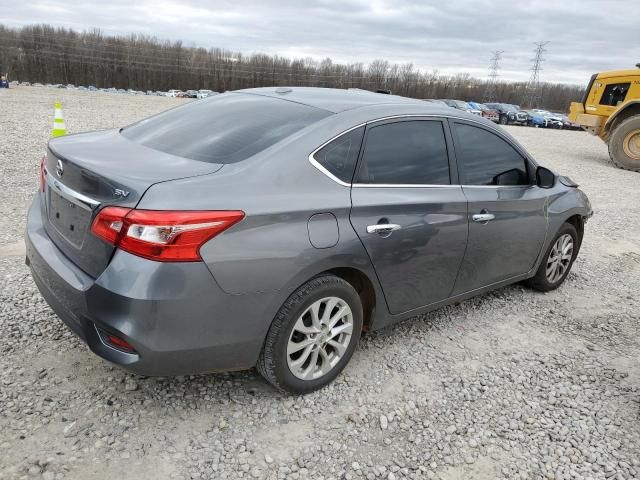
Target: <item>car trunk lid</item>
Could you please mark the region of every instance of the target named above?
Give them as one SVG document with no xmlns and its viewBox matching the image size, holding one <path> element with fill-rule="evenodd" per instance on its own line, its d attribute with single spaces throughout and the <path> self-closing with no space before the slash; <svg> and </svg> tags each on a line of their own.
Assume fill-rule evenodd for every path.
<svg viewBox="0 0 640 480">
<path fill-rule="evenodd" d="M 50 142 L 45 163 L 46 177 L 43 205 L 46 231 L 61 251 L 89 275 L 97 278 L 111 260 L 114 248 L 91 233 L 90 228 L 97 211 L 105 205 L 114 205 L 132 208 L 136 206 L 144 193 L 151 185 L 166 181 L 211 173 L 220 169 L 222 165 L 202 162 L 175 156 L 151 149 L 127 139 L 115 130 L 60 137 Z"/>
</svg>

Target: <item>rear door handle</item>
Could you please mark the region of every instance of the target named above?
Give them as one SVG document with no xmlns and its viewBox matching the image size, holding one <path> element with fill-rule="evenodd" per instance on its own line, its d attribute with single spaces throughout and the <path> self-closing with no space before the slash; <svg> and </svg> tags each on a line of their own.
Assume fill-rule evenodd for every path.
<svg viewBox="0 0 640 480">
<path fill-rule="evenodd" d="M 485 224 L 494 219 L 495 219 L 495 215 L 487 212 L 488 211 L 482 211 L 482 213 L 476 214 L 473 215 L 472 218 L 474 222 Z"/>
<path fill-rule="evenodd" d="M 381 235 L 390 234 L 394 231 L 401 229 L 401 226 L 397 224 L 377 224 L 373 225 L 366 226 L 367 233 L 371 234 L 375 233 Z"/>
</svg>

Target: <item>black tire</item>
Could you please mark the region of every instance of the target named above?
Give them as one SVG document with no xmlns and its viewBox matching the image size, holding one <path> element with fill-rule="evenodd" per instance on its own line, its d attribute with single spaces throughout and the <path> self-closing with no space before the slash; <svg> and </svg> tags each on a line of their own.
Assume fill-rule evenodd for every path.
<svg viewBox="0 0 640 480">
<path fill-rule="evenodd" d="M 503 125 L 507 125 L 508 124 L 508 120 L 506 116 L 505 115 L 501 115 L 499 119 L 499 124 Z"/>
<path fill-rule="evenodd" d="M 537 271 L 535 276 L 525 281 L 526 285 L 534 289 L 545 292 L 553 290 L 559 287 L 565 280 L 569 273 L 577 255 L 580 247 L 580 241 L 576 229 L 572 224 L 564 223 L 554 237 L 546 251 Z M 547 275 L 547 269 L 552 251 L 558 239 L 567 234 L 571 236 L 573 244 L 573 249 L 571 258 L 563 274 L 557 280 L 550 281 Z"/>
<path fill-rule="evenodd" d="M 355 350 L 361 334 L 363 322 L 363 311 L 360 297 L 351 284 L 336 276 L 327 274 L 315 277 L 297 289 L 285 302 L 276 315 L 267 334 L 265 342 L 257 364 L 257 369 L 264 378 L 280 391 L 293 394 L 306 394 L 322 388 L 332 382 L 348 363 Z M 310 380 L 304 380 L 297 377 L 291 371 L 287 362 L 287 345 L 293 329 L 299 317 L 315 302 L 326 297 L 337 297 L 346 302 L 351 310 L 353 318 L 353 327 L 350 342 L 343 356 L 333 368 L 321 377 Z"/>
<path fill-rule="evenodd" d="M 623 144 L 628 135 L 635 131 L 640 131 L 640 115 L 635 115 L 624 120 L 618 124 L 614 125 L 608 143 L 609 155 L 611 160 L 617 167 L 631 171 L 640 172 L 640 158 L 634 158 L 626 153 Z"/>
</svg>

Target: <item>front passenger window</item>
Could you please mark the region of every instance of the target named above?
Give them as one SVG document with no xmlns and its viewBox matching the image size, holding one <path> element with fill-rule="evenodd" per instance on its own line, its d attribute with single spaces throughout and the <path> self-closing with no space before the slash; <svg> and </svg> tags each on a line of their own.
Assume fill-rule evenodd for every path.
<svg viewBox="0 0 640 480">
<path fill-rule="evenodd" d="M 458 139 L 457 152 L 457 157 L 462 167 L 461 177 L 463 185 L 503 186 L 514 185 L 526 185 L 530 184 L 525 158 L 507 142 L 498 136 L 484 129 L 466 124 L 456 123 L 455 127 Z"/>
</svg>

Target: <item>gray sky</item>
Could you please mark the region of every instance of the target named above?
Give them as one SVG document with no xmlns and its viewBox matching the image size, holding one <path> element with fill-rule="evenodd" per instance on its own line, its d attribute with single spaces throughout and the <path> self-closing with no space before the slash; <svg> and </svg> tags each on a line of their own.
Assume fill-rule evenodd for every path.
<svg viewBox="0 0 640 480">
<path fill-rule="evenodd" d="M 31 0 L 26 2 L 0 2 L 0 22 L 12 26 L 45 23 L 82 30 L 96 27 L 108 34 L 146 33 L 162 39 L 183 40 L 186 45 L 224 48 L 245 53 L 259 52 L 294 57 L 332 58 L 336 62 L 368 62 L 379 57 L 394 63 L 412 63 L 423 71 L 437 70 L 445 74 L 468 73 L 480 77 L 486 77 L 492 50 L 504 50 L 500 74 L 504 80 L 527 80 L 535 41 L 549 40 L 540 80 L 584 84 L 593 72 L 612 69 L 631 68 L 640 61 L 640 1 L 588 0 L 394 0 L 268 0 L 234 1 L 112 0 L 99 2 L 90 0 Z"/>
</svg>

